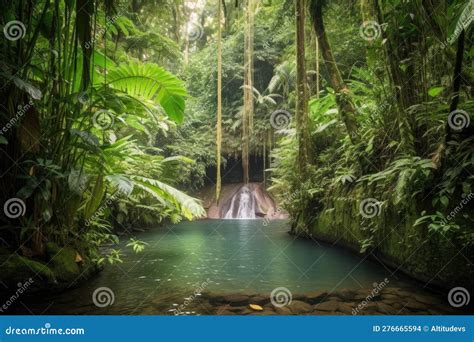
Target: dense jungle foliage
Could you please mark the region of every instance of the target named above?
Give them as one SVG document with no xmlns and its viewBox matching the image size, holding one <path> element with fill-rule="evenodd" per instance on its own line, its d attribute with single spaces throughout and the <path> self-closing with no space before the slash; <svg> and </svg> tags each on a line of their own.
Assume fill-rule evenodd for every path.
<svg viewBox="0 0 474 342">
<path fill-rule="evenodd" d="M 98 262 L 121 260 L 119 250 L 109 249 L 105 258 L 97 248 L 117 243 L 117 232 L 129 232 L 137 226 L 199 218 L 205 210 L 190 194 L 209 183 L 208 170 L 217 167 L 216 144 L 221 147 L 223 168 L 229 158 L 263 158 L 265 183 L 290 213 L 293 229 L 306 225 L 322 212 L 326 198 L 350 196 L 350 188 L 364 183 L 382 209 L 395 206 L 401 214 L 416 207 L 418 225 L 468 246 L 474 246 L 473 219 L 468 210 L 449 217 L 463 199 L 471 198 L 474 185 L 474 143 L 472 85 L 473 74 L 472 19 L 473 0 L 390 0 L 233 1 L 167 0 L 71 0 L 2 1 L 2 29 L 11 39 L 0 39 L 0 127 L 0 183 L 2 204 L 13 198 L 21 199 L 23 215 L 1 216 L 0 246 L 29 257 L 42 255 L 48 240 L 61 245 L 72 244 Z M 139 252 L 145 246 L 134 238 L 128 244 Z M 7 26 L 13 21 L 21 22 L 18 34 Z M 360 242 L 362 251 L 372 246 L 370 238 Z M 216 127 L 222 127 L 222 143 L 216 137 Z M 222 108 L 218 108 L 218 93 L 222 93 Z M 220 112 L 222 125 L 216 126 Z M 220 74 L 222 86 L 219 92 L 218 81 Z M 373 235 L 378 228 L 369 226 Z"/>
</svg>

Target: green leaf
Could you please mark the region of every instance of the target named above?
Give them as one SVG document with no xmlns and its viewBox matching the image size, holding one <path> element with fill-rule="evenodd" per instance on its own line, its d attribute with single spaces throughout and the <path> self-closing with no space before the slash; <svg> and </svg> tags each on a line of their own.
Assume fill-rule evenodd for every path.
<svg viewBox="0 0 474 342">
<path fill-rule="evenodd" d="M 439 95 L 444 89 L 444 87 L 433 87 L 428 90 L 428 95 L 432 97 L 435 97 Z"/>
<path fill-rule="evenodd" d="M 8 145 L 6 144 L 8 144 L 8 140 L 2 135 L 0 135 L 0 144 Z"/>
<path fill-rule="evenodd" d="M 156 199 L 165 205 L 166 202 L 171 203 L 177 206 L 181 209 L 181 212 L 186 218 L 190 220 L 194 217 L 202 217 L 205 215 L 205 211 L 199 201 L 172 187 L 164 183 L 157 180 L 138 176 L 131 176 L 136 186 L 149 193 Z"/>
<path fill-rule="evenodd" d="M 20 89 L 24 91 L 30 95 L 33 99 L 37 100 L 41 99 L 43 95 L 42 94 L 41 90 L 40 90 L 31 84 L 15 76 L 14 75 L 13 80 L 14 84 Z"/>
<path fill-rule="evenodd" d="M 161 105 L 169 118 L 177 122 L 181 123 L 183 120 L 185 105 L 185 99 L 187 93 L 183 82 L 174 75 L 153 63 L 143 64 L 130 63 L 130 64 L 120 66 L 111 70 L 107 77 L 110 86 L 126 93 L 130 96 L 155 101 Z"/>
<path fill-rule="evenodd" d="M 105 186 L 104 178 L 102 174 L 100 174 L 99 176 L 98 174 L 91 196 L 86 205 L 85 211 L 84 215 L 86 219 L 89 219 L 98 208 L 101 202 L 105 192 L 106 187 Z"/>
<path fill-rule="evenodd" d="M 449 199 L 445 196 L 441 196 L 440 199 L 441 203 L 446 207 L 447 207 L 449 203 Z"/>
</svg>

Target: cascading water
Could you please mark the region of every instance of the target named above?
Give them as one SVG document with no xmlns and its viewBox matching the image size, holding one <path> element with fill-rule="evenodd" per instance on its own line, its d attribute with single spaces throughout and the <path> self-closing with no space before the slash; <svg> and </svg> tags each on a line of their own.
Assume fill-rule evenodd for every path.
<svg viewBox="0 0 474 342">
<path fill-rule="evenodd" d="M 231 203 L 229 208 L 225 214 L 224 218 L 227 219 L 237 218 L 240 219 L 252 219 L 256 218 L 255 211 L 256 213 L 256 202 L 254 194 L 247 186 L 242 186 L 236 194 L 232 198 Z"/>
<path fill-rule="evenodd" d="M 285 219 L 288 217 L 286 212 L 283 208 L 278 207 L 276 203 L 268 193 L 263 185 L 258 183 L 253 183 L 241 184 L 224 184 L 222 187 L 219 201 L 215 201 L 215 188 L 209 188 L 198 197 L 204 200 L 204 205 L 207 210 L 208 218 L 215 219 L 255 219 L 259 218 L 271 220 L 276 219 Z"/>
</svg>

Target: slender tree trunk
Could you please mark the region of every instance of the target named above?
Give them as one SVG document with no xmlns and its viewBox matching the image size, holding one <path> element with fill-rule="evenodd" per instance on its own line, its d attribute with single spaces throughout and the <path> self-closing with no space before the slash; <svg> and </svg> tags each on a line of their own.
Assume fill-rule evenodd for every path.
<svg viewBox="0 0 474 342">
<path fill-rule="evenodd" d="M 453 92 L 452 101 L 450 105 L 450 113 L 456 110 L 458 106 L 459 100 L 459 92 L 460 92 L 462 76 L 461 77 L 462 70 L 462 66 L 464 50 L 465 34 L 465 30 L 462 30 L 458 38 L 456 58 L 453 81 Z M 451 127 L 446 123 L 446 141 L 449 141 L 451 137 Z"/>
<path fill-rule="evenodd" d="M 222 134 L 222 29 L 221 25 L 222 17 L 221 3 L 219 0 L 218 11 L 218 36 L 217 43 L 218 47 L 217 80 L 217 117 L 216 140 L 216 167 L 217 171 L 216 182 L 216 202 L 219 203 L 220 194 L 221 188 L 221 156 Z"/>
<path fill-rule="evenodd" d="M 266 185 L 266 154 L 267 156 L 266 149 L 266 143 L 267 135 L 265 131 L 263 138 L 263 180 L 264 188 Z"/>
<path fill-rule="evenodd" d="M 95 1 L 80 0 L 76 0 L 77 15 L 76 16 L 76 33 L 80 42 L 83 55 L 82 67 L 81 90 L 85 91 L 89 88 L 90 84 L 90 69 L 92 52 L 93 48 L 88 48 L 88 44 L 90 44 L 92 40 L 92 21 L 91 23 L 92 15 L 95 10 Z"/>
<path fill-rule="evenodd" d="M 397 101 L 397 118 L 401 143 L 401 152 L 410 154 L 415 153 L 414 148 L 412 129 L 409 122 L 409 118 L 405 115 L 405 110 L 412 104 L 410 96 L 411 92 L 415 91 L 414 87 L 406 83 L 411 81 L 409 80 L 404 80 L 400 67 L 400 62 L 404 57 L 400 58 L 397 50 L 393 46 L 390 38 L 385 31 L 381 30 L 382 38 L 387 42 L 384 44 L 386 58 L 389 69 L 389 74 L 394 90 Z M 374 5 L 377 19 L 379 23 L 385 22 L 384 21 L 382 10 L 377 0 L 374 0 Z"/>
<path fill-rule="evenodd" d="M 244 108 L 242 118 L 242 156 L 243 180 L 245 184 L 249 183 L 249 162 L 250 136 L 253 111 L 253 7 L 253 0 L 246 0 L 246 5 L 244 9 L 245 13 L 244 44 Z"/>
<path fill-rule="evenodd" d="M 296 39 L 297 61 L 297 98 L 296 119 L 298 142 L 299 146 L 298 155 L 298 159 L 300 175 L 304 175 L 308 161 L 307 144 L 308 135 L 307 134 L 308 127 L 307 120 L 308 107 L 307 94 L 307 86 L 305 60 L 305 0 L 296 0 Z"/>
<path fill-rule="evenodd" d="M 319 52 L 319 44 L 316 34 L 315 36 L 315 51 L 316 56 L 315 60 L 316 64 L 316 94 L 317 98 L 320 98 L 320 71 Z"/>
<path fill-rule="evenodd" d="M 452 101 L 450 105 L 450 113 L 456 110 L 458 106 L 459 98 L 459 93 L 461 85 L 462 73 L 462 66 L 464 50 L 465 30 L 462 31 L 458 39 L 456 58 L 456 62 L 454 71 L 453 86 L 453 94 Z M 446 149 L 447 142 L 451 140 L 452 132 L 451 128 L 449 124 L 449 120 L 447 118 L 445 128 L 445 136 L 442 142 L 439 146 L 437 150 L 433 155 L 432 159 L 438 169 L 443 165 Z"/>
<path fill-rule="evenodd" d="M 322 9 L 322 0 L 311 0 L 310 5 L 310 10 L 315 31 L 318 39 L 319 45 L 324 62 L 329 75 L 329 81 L 336 94 L 336 99 L 339 109 L 340 115 L 348 133 L 352 143 L 357 143 L 359 140 L 358 127 L 355 115 L 356 115 L 356 109 L 349 95 L 349 90 L 341 76 L 335 60 L 328 40 L 326 34 L 323 20 Z"/>
<path fill-rule="evenodd" d="M 187 66 L 189 61 L 189 43 L 190 45 L 189 36 L 189 31 L 188 33 L 189 27 L 189 22 L 187 21 L 185 25 L 184 36 L 184 65 Z M 188 18 L 188 14 L 186 12 L 186 18 Z"/>
<path fill-rule="evenodd" d="M 461 77 L 462 71 L 462 66 L 464 50 L 465 34 L 465 30 L 462 30 L 459 36 L 458 40 L 456 57 L 456 61 L 454 73 L 453 84 L 453 96 L 452 101 L 450 107 L 450 112 L 456 110 L 459 102 L 459 93 L 461 85 L 462 75 Z"/>
</svg>

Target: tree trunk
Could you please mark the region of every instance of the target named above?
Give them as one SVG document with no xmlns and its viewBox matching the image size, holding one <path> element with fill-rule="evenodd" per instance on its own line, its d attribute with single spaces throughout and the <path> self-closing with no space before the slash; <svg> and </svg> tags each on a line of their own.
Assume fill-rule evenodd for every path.
<svg viewBox="0 0 474 342">
<path fill-rule="evenodd" d="M 316 97 L 319 98 L 320 98 L 320 70 L 319 51 L 319 43 L 317 38 L 315 34 L 315 51 L 316 56 L 315 60 L 316 66 Z"/>
<path fill-rule="evenodd" d="M 462 75 L 461 77 L 462 70 L 462 66 L 464 50 L 465 34 L 465 30 L 462 30 L 458 38 L 456 58 L 453 81 L 453 92 L 452 101 L 450 105 L 450 113 L 456 110 L 458 106 L 459 100 L 459 93 L 461 86 Z M 451 137 L 451 128 L 448 124 L 449 120 L 447 120 L 446 129 L 446 141 L 449 141 Z"/>
<path fill-rule="evenodd" d="M 347 86 L 344 82 L 341 76 L 335 60 L 328 40 L 325 31 L 322 12 L 322 0 L 311 0 L 310 5 L 310 10 L 313 24 L 318 40 L 320 49 L 324 62 L 324 63 L 329 75 L 329 81 L 336 94 L 336 101 L 338 105 L 341 118 L 344 123 L 352 143 L 357 143 L 359 140 L 358 127 L 357 122 L 355 117 L 356 113 L 356 109 L 349 95 L 349 90 Z"/>
<path fill-rule="evenodd" d="M 243 180 L 245 184 L 249 183 L 249 150 L 251 126 L 253 111 L 253 0 L 247 0 L 245 8 L 244 7 L 245 15 L 244 42 L 244 108 L 242 118 L 242 156 Z"/>
<path fill-rule="evenodd" d="M 417 87 L 412 84 L 410 85 L 412 77 L 408 79 L 404 79 L 400 69 L 400 64 L 401 60 L 406 58 L 406 56 L 399 56 L 399 51 L 393 47 L 392 41 L 385 31 L 381 30 L 381 36 L 386 41 L 385 48 L 386 59 L 389 67 L 389 75 L 392 82 L 397 101 L 397 119 L 398 123 L 401 147 L 400 150 L 402 153 L 415 154 L 412 128 L 405 113 L 406 109 L 411 105 L 412 105 L 415 98 L 411 95 Z M 374 0 L 374 5 L 378 23 L 384 22 L 382 10 L 379 5 L 378 0 Z M 408 68 L 413 67 L 410 64 Z"/>
<path fill-rule="evenodd" d="M 222 134 L 222 30 L 221 26 L 222 16 L 221 3 L 219 0 L 218 11 L 218 36 L 217 43 L 218 47 L 217 78 L 217 117 L 216 140 L 216 167 L 217 171 L 216 182 L 216 202 L 218 205 L 220 196 L 221 186 L 221 156 Z"/>
<path fill-rule="evenodd" d="M 296 35 L 297 57 L 297 97 L 296 120 L 297 132 L 299 149 L 298 154 L 299 171 L 301 176 L 305 174 L 306 166 L 308 161 L 307 144 L 308 136 L 307 132 L 308 128 L 308 123 L 307 115 L 308 111 L 307 90 L 306 70 L 305 65 L 305 0 L 296 0 Z"/>
<path fill-rule="evenodd" d="M 450 113 L 456 110 L 458 106 L 459 98 L 459 93 L 461 85 L 462 73 L 462 66 L 464 50 L 465 31 L 463 29 L 458 39 L 456 58 L 456 62 L 454 71 L 453 86 L 453 94 L 452 101 L 450 105 Z M 446 133 L 442 142 L 439 146 L 437 150 L 433 155 L 432 159 L 438 169 L 443 165 L 446 151 L 447 142 L 451 140 L 452 130 L 449 123 L 449 117 L 446 121 L 445 130 Z"/>
</svg>

